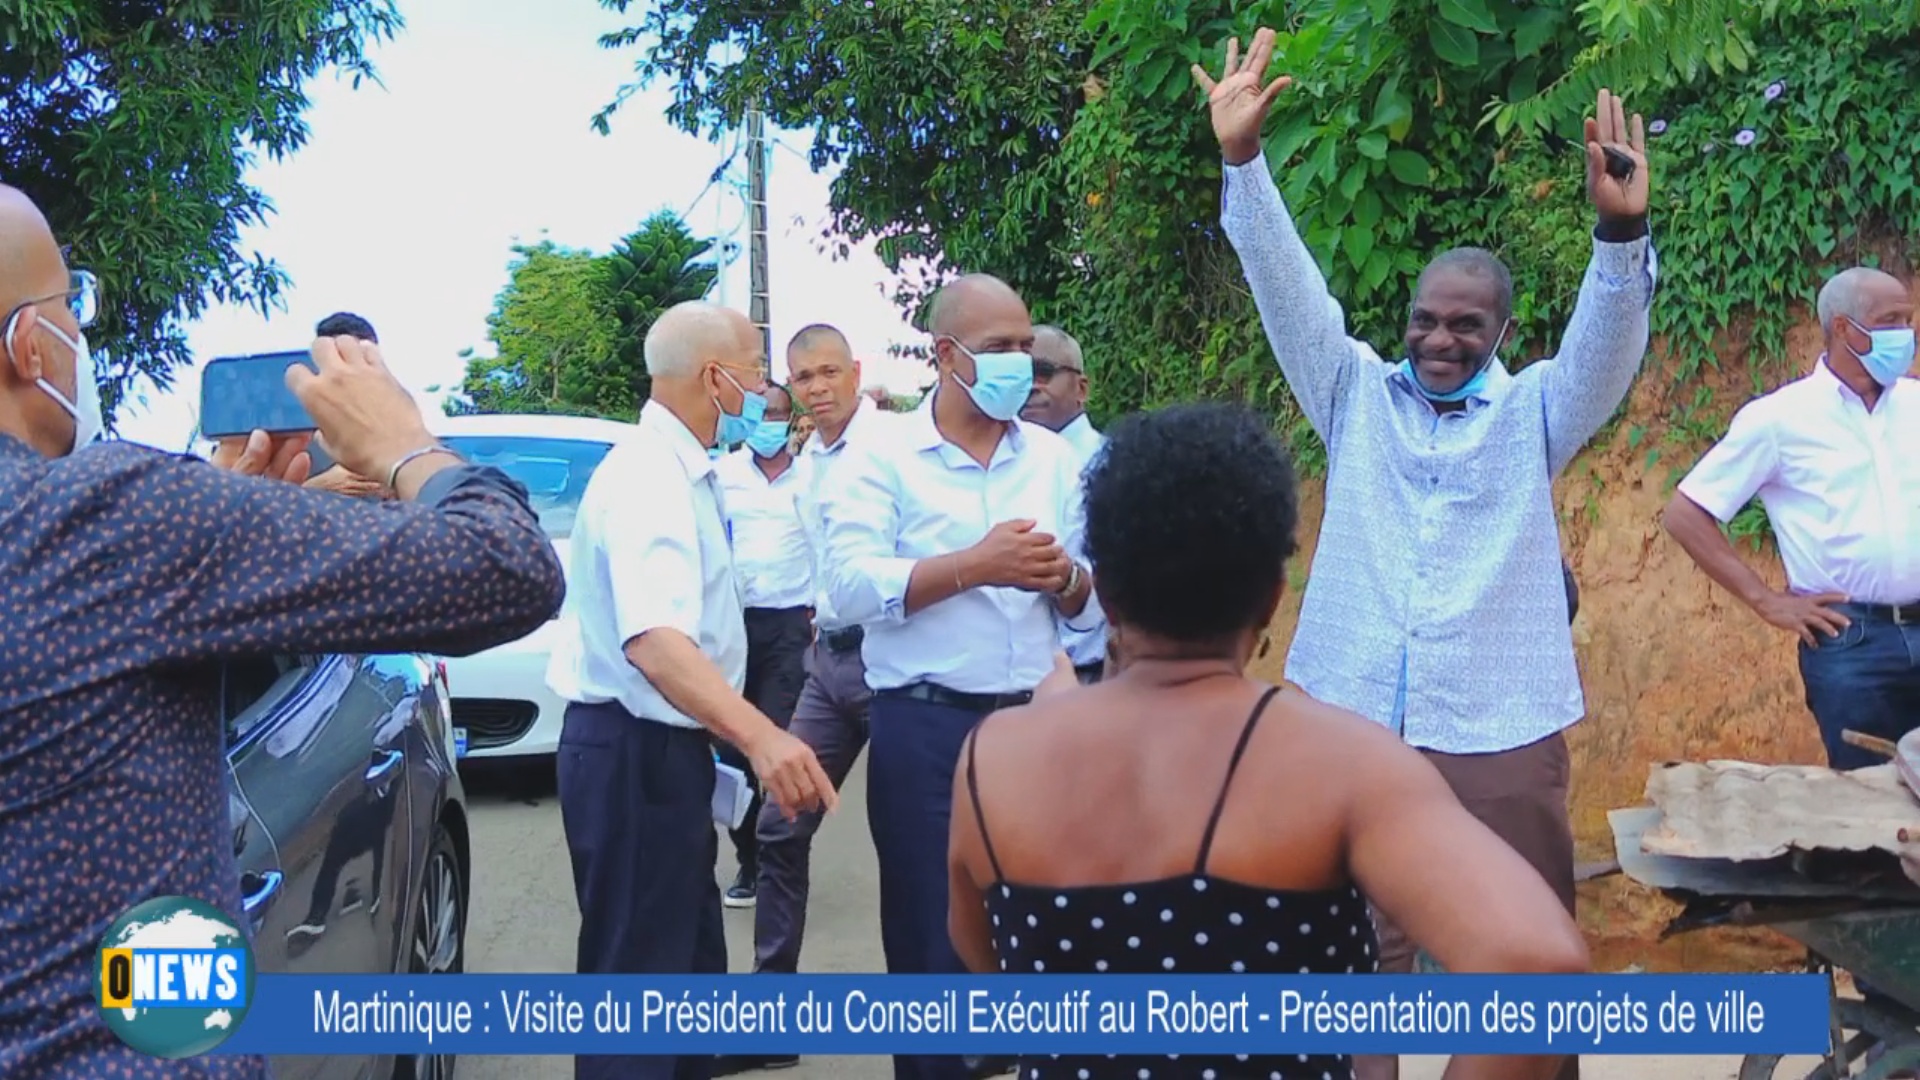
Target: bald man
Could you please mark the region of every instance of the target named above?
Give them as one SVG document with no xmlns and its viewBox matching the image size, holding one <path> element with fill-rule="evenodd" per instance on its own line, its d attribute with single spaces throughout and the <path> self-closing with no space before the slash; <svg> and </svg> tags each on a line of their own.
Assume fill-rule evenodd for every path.
<svg viewBox="0 0 1920 1080">
<path fill-rule="evenodd" d="M 852 449 L 823 494 L 829 595 L 839 618 L 865 626 L 861 650 L 869 689 L 869 819 L 880 867 L 883 945 L 890 973 L 960 973 L 963 969 L 948 937 L 948 835 L 956 759 L 965 736 L 990 712 L 1025 704 L 1051 668 L 1063 622 L 1091 632 L 1104 629 L 1081 548 L 1083 523 L 1077 454 L 1058 434 L 1018 418 L 1032 388 L 1034 330 L 1026 306 L 1012 288 L 992 277 L 974 274 L 955 281 L 934 297 L 928 320 L 938 375 L 931 405 L 899 416 L 883 438 Z M 896 1056 L 894 1072 L 899 1079 L 966 1077 L 961 1059 Z"/>
<path fill-rule="evenodd" d="M 563 820 L 581 919 L 577 949 L 578 971 L 599 974 L 722 974 L 727 968 L 712 808 L 718 774 L 709 732 L 737 748 L 750 764 L 768 801 L 789 817 L 835 805 L 835 791 L 810 749 L 744 697 L 748 639 L 712 447 L 747 441 L 764 415 L 766 382 L 762 336 L 742 314 L 709 304 L 689 301 L 669 309 L 650 328 L 642 346 L 652 389 L 634 432 L 611 450 L 585 487 L 570 545 L 570 580 L 577 583 L 548 672 L 548 685 L 567 705 L 556 760 Z M 704 1080 L 712 1074 L 712 1055 L 670 1057 L 577 1057 L 576 1077 Z"/>
<path fill-rule="evenodd" d="M 1033 353 L 1033 386 L 1021 418 L 1059 433 L 1074 448 L 1083 472 L 1104 444 L 1106 438 L 1092 424 L 1086 412 L 1089 384 L 1080 343 L 1061 327 L 1045 324 L 1036 326 Z M 1101 680 L 1108 660 L 1106 633 L 1085 634 L 1063 627 L 1062 643 L 1082 684 Z"/>
<path fill-rule="evenodd" d="M 288 382 L 346 468 L 379 479 L 404 505 L 384 506 L 302 490 L 310 465 L 303 437 L 275 442 L 263 432 L 223 445 L 213 464 L 124 442 L 97 443 L 103 420 L 86 331 L 99 305 L 93 277 L 68 268 L 43 216 L 21 192 L 0 187 L 0 581 L 6 582 L 6 629 L 0 638 L 0 994 L 0 1076 L 254 1079 L 268 1074 L 261 1058 L 156 1059 L 128 1048 L 103 1024 L 94 988 L 99 942 L 127 910 L 159 896 L 187 896 L 215 906 L 244 928 L 278 901 L 263 892 L 243 904 L 229 805 L 222 665 L 233 658 L 420 651 L 464 656 L 520 638 L 547 622 L 562 603 L 561 569 L 521 486 L 493 469 L 468 467 L 429 436 L 417 407 L 371 346 L 347 338 L 316 341 L 313 370 L 292 364 Z"/>
<path fill-rule="evenodd" d="M 1745 405 L 1735 414 L 1727 434 L 1684 479 L 1664 514 L 1665 527 L 1709 577 L 1771 624 L 1797 637 L 1806 701 L 1819 726 L 1831 767 L 1848 770 L 1882 763 L 1879 758 L 1842 740 L 1845 729 L 1896 740 L 1920 724 L 1920 385 L 1910 376 L 1915 356 L 1914 304 L 1907 286 L 1876 268 L 1852 268 L 1829 280 L 1816 301 L 1826 346 L 1813 372 Z M 1773 591 L 1738 555 L 1718 524 L 1728 522 L 1757 495 L 1764 505 L 1784 563 L 1788 589 Z"/>
</svg>

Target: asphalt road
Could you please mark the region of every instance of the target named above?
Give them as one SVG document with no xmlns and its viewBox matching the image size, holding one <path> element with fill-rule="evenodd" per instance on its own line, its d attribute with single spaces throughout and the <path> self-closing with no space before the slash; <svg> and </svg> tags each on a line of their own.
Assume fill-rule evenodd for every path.
<svg viewBox="0 0 1920 1080">
<path fill-rule="evenodd" d="M 501 770 L 482 764 L 467 771 L 474 837 L 473 905 L 468 934 L 468 970 L 479 972 L 573 972 L 578 920 L 558 805 L 549 768 Z M 811 907 L 802 970 L 823 973 L 884 971 L 877 919 L 877 874 L 864 814 L 864 760 L 842 794 L 841 806 L 815 840 Z M 1587 1058 L 1581 1065 L 1586 1080 L 1735 1080 L 1738 1062 L 1724 1058 Z M 571 1080 L 571 1058 L 471 1057 L 458 1062 L 459 1080 Z M 760 1074 L 774 1080 L 891 1080 L 891 1067 L 886 1057 L 805 1058 L 798 1068 Z M 752 911 L 728 910 L 725 923 L 732 971 L 751 970 Z M 1445 1059 L 1405 1059 L 1401 1080 L 1440 1080 Z M 722 836 L 721 884 L 730 883 L 734 870 L 730 843 Z"/>
</svg>

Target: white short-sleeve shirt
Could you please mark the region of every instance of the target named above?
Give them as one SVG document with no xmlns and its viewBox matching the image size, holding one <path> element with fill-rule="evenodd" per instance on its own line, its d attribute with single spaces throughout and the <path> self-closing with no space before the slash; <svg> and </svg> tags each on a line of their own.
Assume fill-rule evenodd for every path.
<svg viewBox="0 0 1920 1080">
<path fill-rule="evenodd" d="M 569 586 L 559 634 L 548 669 L 548 687 L 564 700 L 588 703 L 617 702 L 634 716 L 682 727 L 701 726 L 672 705 L 625 656 L 626 643 L 651 630 L 666 628 L 688 635 L 737 691 L 744 686 L 747 648 L 741 592 L 733 568 L 722 492 L 707 450 L 676 415 L 651 400 L 643 407 L 636 429 L 616 444 L 596 469 L 583 495 L 569 550 Z"/>
<path fill-rule="evenodd" d="M 1727 432 L 1679 485 L 1679 491 L 1722 522 L 1731 520 L 1756 494 L 1764 504 L 1791 588 L 1798 593 L 1841 592 L 1860 604 L 1907 604 L 1920 600 L 1920 381 L 1905 377 L 1883 392 L 1872 410 L 1826 366 L 1824 356 L 1813 372 L 1741 407 Z"/>
</svg>

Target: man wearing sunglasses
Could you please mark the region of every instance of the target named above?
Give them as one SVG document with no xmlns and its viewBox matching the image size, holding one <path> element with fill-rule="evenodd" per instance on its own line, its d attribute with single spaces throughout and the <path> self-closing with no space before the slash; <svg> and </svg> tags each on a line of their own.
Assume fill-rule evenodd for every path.
<svg viewBox="0 0 1920 1080">
<path fill-rule="evenodd" d="M 1071 446 L 1083 471 L 1106 440 L 1086 415 L 1089 385 L 1080 344 L 1061 327 L 1043 324 L 1034 327 L 1033 362 L 1033 385 L 1021 418 L 1060 433 Z M 1060 642 L 1071 660 L 1080 683 L 1098 682 L 1104 669 L 1108 651 L 1105 631 L 1085 632 L 1062 625 Z"/>
<path fill-rule="evenodd" d="M 0 574 L 8 629 L 0 635 L 0 934 L 0 1076 L 264 1078 L 263 1060 L 235 1055 L 179 1063 L 146 1056 L 121 1043 L 103 1023 L 93 986 L 97 949 L 108 927 L 133 906 L 162 895 L 188 896 L 217 906 L 245 926 L 229 818 L 220 664 L 237 655 L 422 651 L 465 656 L 532 633 L 560 608 L 565 578 L 522 488 L 496 470 L 469 467 L 430 438 L 413 400 L 368 344 L 348 338 L 315 341 L 312 368 L 292 364 L 287 381 L 347 469 L 381 478 L 405 505 L 383 507 L 301 489 L 311 465 L 303 438 L 275 440 L 262 431 L 223 447 L 213 464 L 125 442 L 95 443 L 103 426 L 96 374 L 84 331 L 99 306 L 92 276 L 69 270 L 43 215 L 23 193 L 0 185 Z"/>
</svg>

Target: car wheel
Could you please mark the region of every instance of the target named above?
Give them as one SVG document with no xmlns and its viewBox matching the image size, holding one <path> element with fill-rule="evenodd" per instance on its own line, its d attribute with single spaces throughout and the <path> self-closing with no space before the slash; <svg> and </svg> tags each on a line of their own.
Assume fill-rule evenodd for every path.
<svg viewBox="0 0 1920 1080">
<path fill-rule="evenodd" d="M 460 865 L 451 836 L 444 823 L 436 825 L 415 915 L 415 924 L 407 955 L 409 974 L 456 974 L 464 971 L 465 892 Z M 455 1054 L 422 1054 L 395 1061 L 394 1080 L 452 1080 L 455 1067 Z"/>
</svg>

